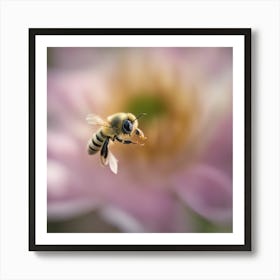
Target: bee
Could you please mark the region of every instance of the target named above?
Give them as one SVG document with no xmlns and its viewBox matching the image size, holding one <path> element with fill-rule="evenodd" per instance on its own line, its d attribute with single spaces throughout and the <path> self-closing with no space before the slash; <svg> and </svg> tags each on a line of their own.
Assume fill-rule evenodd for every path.
<svg viewBox="0 0 280 280">
<path fill-rule="evenodd" d="M 131 140 L 134 136 L 141 141 L 146 139 L 143 132 L 138 128 L 138 119 L 146 113 L 139 114 L 137 117 L 131 113 L 120 112 L 112 115 L 108 116 L 106 121 L 100 117 L 93 114 L 89 114 L 86 118 L 88 124 L 93 125 L 99 125 L 102 127 L 96 131 L 89 140 L 87 146 L 87 151 L 89 155 L 93 155 L 100 152 L 100 160 L 102 165 L 108 165 L 113 173 L 117 174 L 118 168 L 118 161 L 112 153 L 109 148 L 111 142 L 117 141 L 123 144 L 137 144 L 144 145 L 143 143 L 135 142 Z"/>
</svg>

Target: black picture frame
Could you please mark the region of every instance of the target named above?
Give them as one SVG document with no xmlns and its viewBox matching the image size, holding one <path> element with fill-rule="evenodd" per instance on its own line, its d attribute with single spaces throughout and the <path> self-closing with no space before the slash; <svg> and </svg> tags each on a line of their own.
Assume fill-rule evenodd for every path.
<svg viewBox="0 0 280 280">
<path fill-rule="evenodd" d="M 251 28 L 207 28 L 177 29 L 168 29 L 164 28 L 160 29 L 102 29 L 44 28 L 31 28 L 29 31 L 29 250 L 32 251 L 252 251 L 251 240 Z M 244 36 L 245 43 L 244 55 L 245 53 L 244 66 L 244 75 L 245 94 L 244 98 L 245 104 L 244 110 L 245 114 L 245 129 L 244 133 L 245 137 L 244 142 L 245 152 L 244 156 L 245 176 L 244 180 L 245 186 L 244 201 L 245 207 L 244 244 L 240 245 L 203 245 L 199 244 L 195 245 L 173 245 L 169 244 L 155 245 L 110 245 L 106 244 L 98 245 L 42 245 L 36 244 L 35 227 L 35 177 L 36 171 L 35 148 L 36 143 L 35 134 L 35 102 L 36 98 L 35 85 L 36 81 L 35 70 L 35 41 L 37 35 L 240 35 Z"/>
</svg>

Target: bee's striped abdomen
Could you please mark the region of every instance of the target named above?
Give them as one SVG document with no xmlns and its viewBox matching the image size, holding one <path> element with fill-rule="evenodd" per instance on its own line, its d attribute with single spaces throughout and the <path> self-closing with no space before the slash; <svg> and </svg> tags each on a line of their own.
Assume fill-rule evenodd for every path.
<svg viewBox="0 0 280 280">
<path fill-rule="evenodd" d="M 89 139 L 88 146 L 88 154 L 92 155 L 96 153 L 101 149 L 106 138 L 106 137 L 102 131 L 102 129 L 100 129 L 97 133 L 96 132 L 90 140 Z"/>
</svg>

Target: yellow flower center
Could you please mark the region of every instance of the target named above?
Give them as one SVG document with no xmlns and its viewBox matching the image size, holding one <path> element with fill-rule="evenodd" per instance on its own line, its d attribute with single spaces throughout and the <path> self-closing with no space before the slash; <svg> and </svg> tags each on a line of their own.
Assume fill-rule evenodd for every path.
<svg viewBox="0 0 280 280">
<path fill-rule="evenodd" d="M 126 112 L 131 112 L 137 116 L 138 115 L 144 112 L 147 114 L 147 117 L 141 119 L 141 123 L 147 123 L 151 121 L 156 118 L 160 117 L 165 114 L 166 114 L 168 109 L 168 105 L 160 98 L 160 94 L 154 94 L 146 92 L 141 92 L 138 94 L 132 99 L 127 102 L 124 107 Z"/>
<path fill-rule="evenodd" d="M 133 163 L 142 167 L 151 168 L 167 171 L 176 167 L 177 165 L 190 160 L 196 152 L 195 134 L 196 122 L 199 117 L 198 105 L 194 94 L 189 92 L 183 92 L 176 88 L 173 92 L 169 91 L 142 91 L 132 94 L 125 94 L 116 102 L 111 110 L 116 112 L 121 111 L 126 112 L 130 112 L 137 116 L 142 113 L 147 113 L 139 121 L 139 127 L 144 133 L 147 138 L 144 146 L 136 145 L 130 145 L 128 148 L 125 144 L 112 147 L 120 159 L 126 162 L 129 167 Z"/>
<path fill-rule="evenodd" d="M 197 137 L 197 129 L 200 125 L 201 113 L 201 108 L 197 93 L 194 88 L 181 77 L 177 73 L 176 68 L 168 67 L 162 67 L 156 63 L 149 63 L 149 59 L 143 59 L 139 65 L 133 60 L 137 65 L 124 64 L 118 68 L 118 72 L 110 82 L 110 96 L 106 112 L 108 115 L 118 112 L 129 112 L 137 116 L 142 113 L 147 114 L 139 119 L 139 127 L 144 133 L 147 138 L 144 146 L 136 145 L 122 145 L 120 144 L 112 145 L 112 150 L 121 161 L 122 159 L 122 164 L 133 170 L 143 169 L 143 171 L 152 169 L 161 171 L 167 171 L 192 161 L 194 157 L 199 149 L 200 142 Z"/>
</svg>

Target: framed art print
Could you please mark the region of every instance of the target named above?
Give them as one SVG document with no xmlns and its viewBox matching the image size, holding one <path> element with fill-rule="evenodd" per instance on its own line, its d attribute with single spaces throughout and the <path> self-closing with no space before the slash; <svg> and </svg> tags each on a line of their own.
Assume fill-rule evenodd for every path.
<svg viewBox="0 0 280 280">
<path fill-rule="evenodd" d="M 54 250 L 92 250 L 96 251 L 109 250 L 159 250 L 168 251 L 183 250 L 216 251 L 251 250 L 251 54 L 251 29 L 29 29 L 29 183 L 29 250 L 35 251 Z"/>
</svg>

